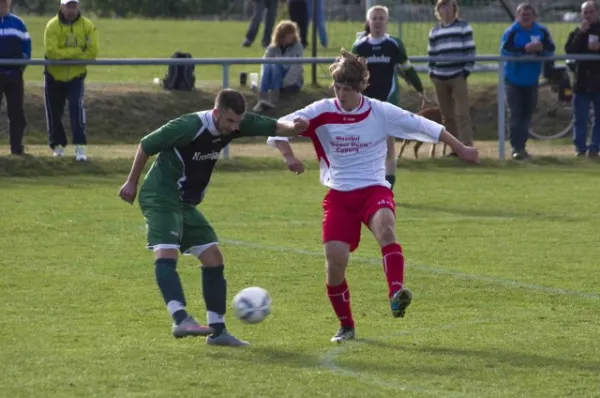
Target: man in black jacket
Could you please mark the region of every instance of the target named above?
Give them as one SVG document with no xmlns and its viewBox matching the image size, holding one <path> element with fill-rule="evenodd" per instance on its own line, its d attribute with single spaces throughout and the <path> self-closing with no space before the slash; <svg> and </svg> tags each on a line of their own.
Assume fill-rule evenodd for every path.
<svg viewBox="0 0 600 398">
<path fill-rule="evenodd" d="M 575 68 L 575 78 L 573 104 L 575 119 L 573 141 L 578 156 L 598 157 L 600 150 L 600 60 L 596 61 L 577 61 Z M 596 4 L 592 1 L 586 1 L 581 8 L 582 21 L 579 27 L 570 33 L 564 51 L 569 54 L 600 54 L 600 24 Z M 590 105 L 592 105 L 595 113 L 590 146 L 587 145 L 587 129 Z"/>
</svg>

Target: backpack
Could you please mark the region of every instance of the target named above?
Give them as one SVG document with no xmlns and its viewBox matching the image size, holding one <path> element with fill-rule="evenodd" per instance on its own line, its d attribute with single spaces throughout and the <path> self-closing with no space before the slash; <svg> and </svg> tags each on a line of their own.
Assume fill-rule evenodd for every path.
<svg viewBox="0 0 600 398">
<path fill-rule="evenodd" d="M 170 64 L 164 79 L 162 81 L 164 89 L 169 90 L 190 91 L 194 89 L 195 81 L 195 65 L 191 64 L 184 65 L 180 64 L 178 65 Z M 191 54 L 177 51 L 170 58 L 192 58 Z"/>
</svg>

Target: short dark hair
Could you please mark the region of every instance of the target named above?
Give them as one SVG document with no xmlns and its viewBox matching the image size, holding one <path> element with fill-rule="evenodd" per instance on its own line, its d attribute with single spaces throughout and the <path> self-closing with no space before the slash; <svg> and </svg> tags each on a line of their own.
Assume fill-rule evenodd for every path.
<svg viewBox="0 0 600 398">
<path fill-rule="evenodd" d="M 215 100 L 215 108 L 222 110 L 230 110 L 239 115 L 243 115 L 246 111 L 246 101 L 242 93 L 232 89 L 223 89 L 217 93 Z"/>
</svg>

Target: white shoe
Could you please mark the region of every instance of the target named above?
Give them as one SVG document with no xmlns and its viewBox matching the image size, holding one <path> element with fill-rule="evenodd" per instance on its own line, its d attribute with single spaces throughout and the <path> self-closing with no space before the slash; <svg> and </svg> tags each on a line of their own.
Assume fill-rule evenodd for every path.
<svg viewBox="0 0 600 398">
<path fill-rule="evenodd" d="M 60 146 L 56 146 L 53 150 L 53 156 L 56 157 L 63 157 L 65 153 L 65 151 L 64 147 L 59 145 Z"/>
<path fill-rule="evenodd" d="M 340 344 L 346 342 L 344 341 L 353 340 L 355 337 L 355 330 L 356 329 L 352 328 L 341 327 L 335 336 L 332 337 L 330 341 L 336 343 Z"/>
<path fill-rule="evenodd" d="M 75 153 L 76 161 L 87 161 L 88 159 L 87 154 L 86 156 L 85 146 L 80 145 L 76 145 L 78 146 L 75 146 Z M 63 149 L 63 153 L 64 155 L 64 151 Z"/>
</svg>

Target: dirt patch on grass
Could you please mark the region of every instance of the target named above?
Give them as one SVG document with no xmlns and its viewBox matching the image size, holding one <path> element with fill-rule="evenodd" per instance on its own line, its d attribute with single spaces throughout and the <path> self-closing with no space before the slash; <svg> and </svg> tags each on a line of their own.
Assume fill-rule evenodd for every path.
<svg viewBox="0 0 600 398">
<path fill-rule="evenodd" d="M 139 85 L 105 84 L 88 84 L 85 98 L 87 114 L 89 139 L 91 144 L 122 144 L 138 142 L 141 137 L 162 125 L 167 121 L 182 114 L 211 108 L 217 87 L 208 87 L 204 90 L 193 92 L 166 92 L 159 88 Z M 497 90 L 495 86 L 480 86 L 470 88 L 471 104 L 471 114 L 477 140 L 495 139 L 497 135 Z M 28 128 L 26 135 L 26 144 L 45 144 L 47 140 L 43 87 L 28 84 L 25 95 L 25 103 Z M 295 96 L 281 99 L 280 106 L 270 116 L 281 116 L 315 101 L 332 95 L 331 90 L 327 88 L 306 88 L 303 92 Z M 412 111 L 419 109 L 418 98 L 412 91 L 404 90 L 401 97 L 401 106 Z M 567 124 L 569 119 L 558 121 L 555 117 L 541 120 L 538 129 L 553 128 L 559 123 Z M 546 107 L 554 98 L 554 94 L 544 91 L 540 95 L 540 108 Z M 250 108 L 256 103 L 256 94 L 249 90 L 244 90 Z M 7 142 L 7 125 L 3 122 L 0 126 L 0 139 L 3 144 Z M 65 128 L 69 131 L 68 115 L 65 111 Z"/>
</svg>

